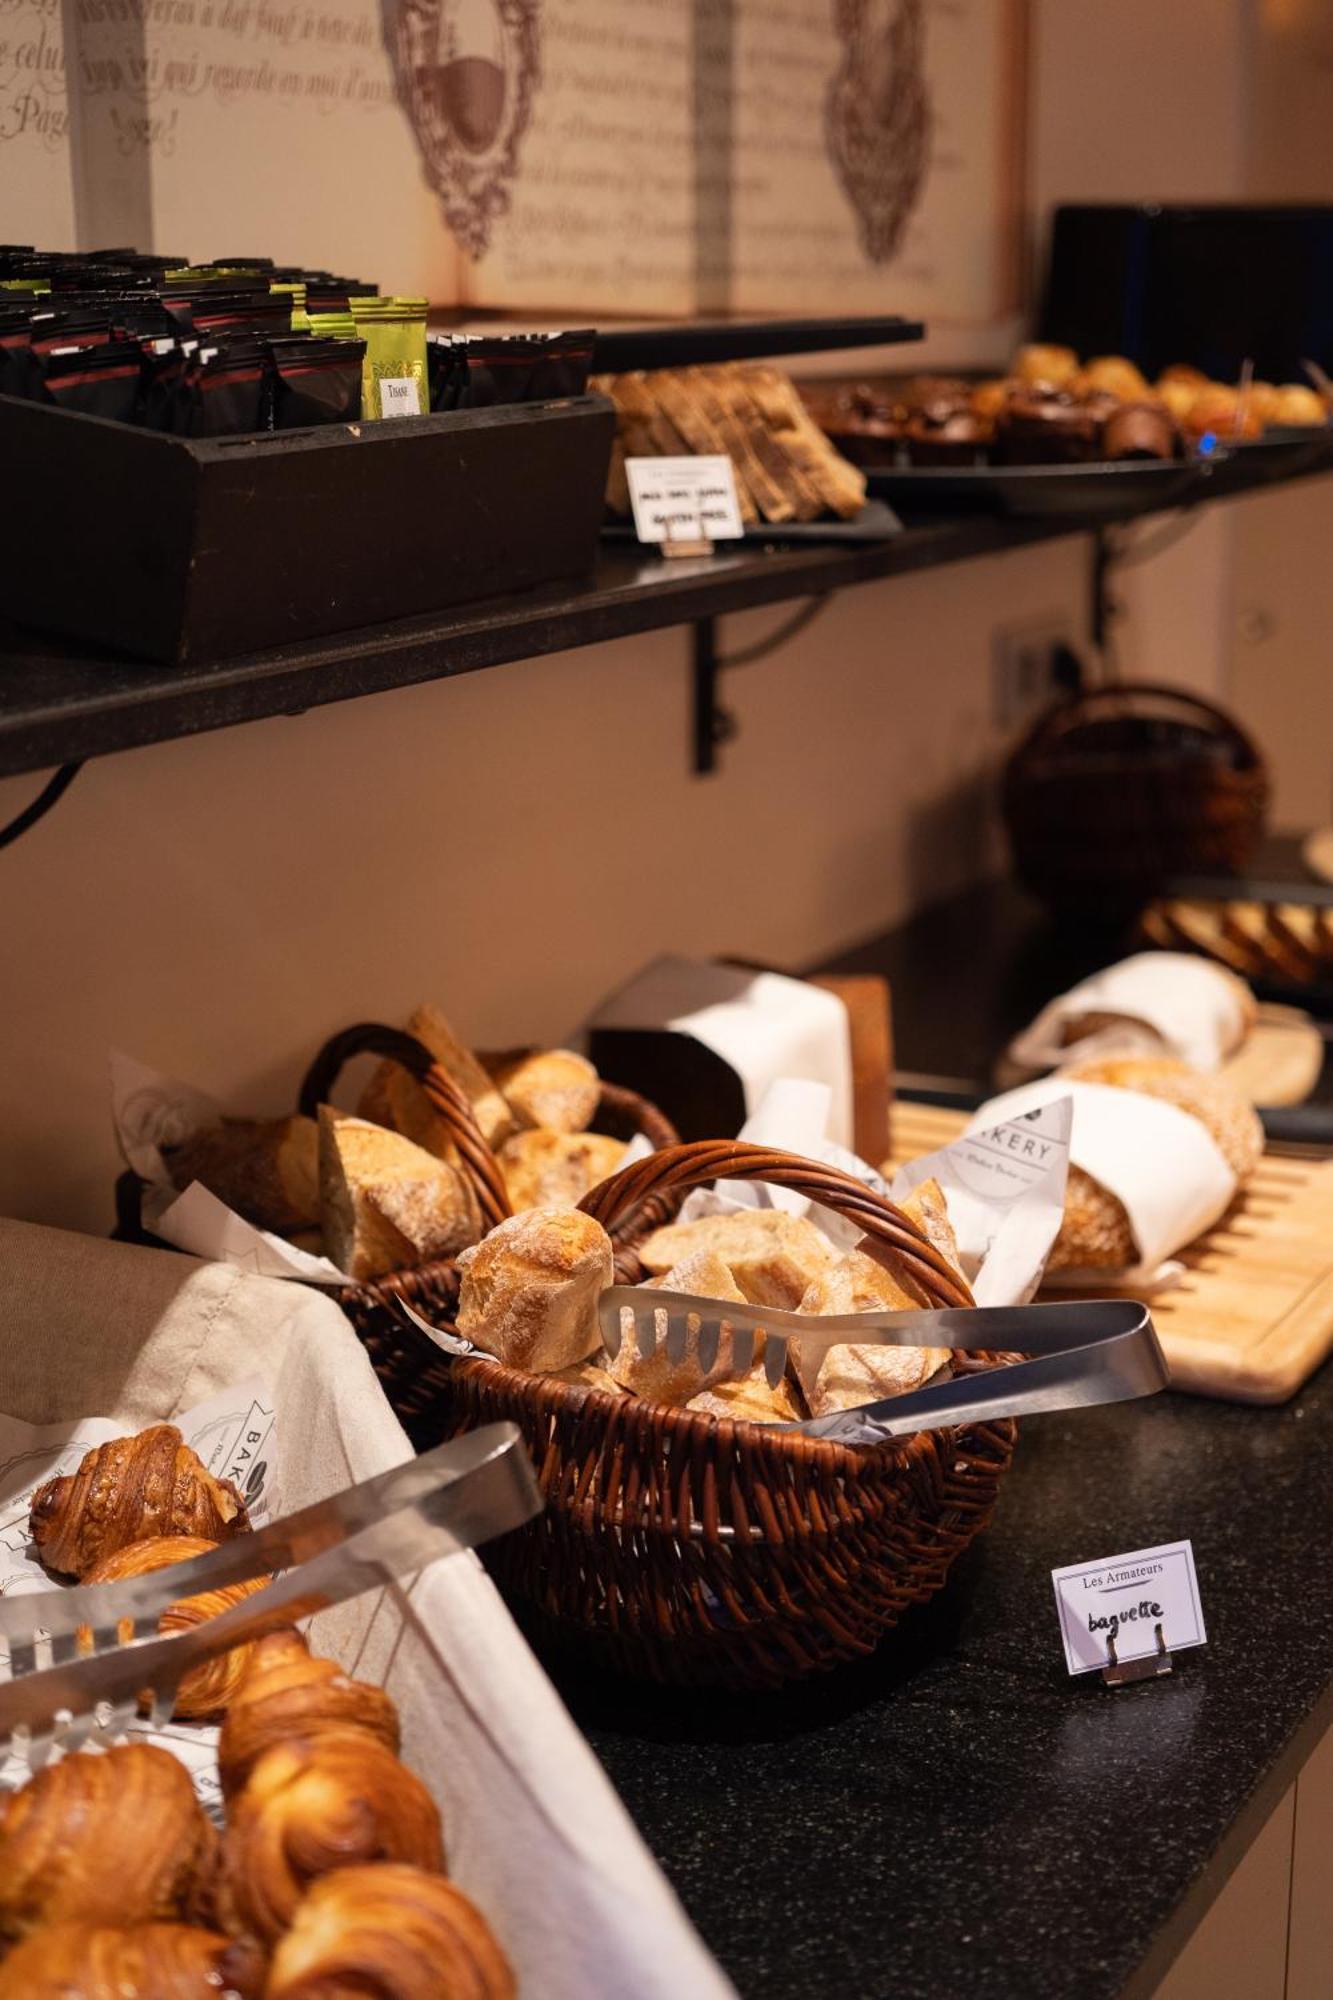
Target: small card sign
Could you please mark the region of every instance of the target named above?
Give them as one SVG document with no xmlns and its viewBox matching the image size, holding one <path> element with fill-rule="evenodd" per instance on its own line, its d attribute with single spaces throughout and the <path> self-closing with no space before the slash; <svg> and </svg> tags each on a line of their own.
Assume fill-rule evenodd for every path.
<svg viewBox="0 0 1333 2000">
<path fill-rule="evenodd" d="M 1108 1639 L 1113 1641 L 1116 1659 L 1126 1662 L 1207 1643 L 1191 1544 L 1188 1540 L 1052 1571 L 1052 1578 L 1069 1674 L 1084 1673 L 1108 1666 Z"/>
<path fill-rule="evenodd" d="M 378 382 L 381 418 L 421 415 L 420 387 L 415 378 L 409 376 L 401 378 L 381 377 Z"/>
<path fill-rule="evenodd" d="M 641 543 L 692 542 L 742 538 L 743 530 L 731 459 L 726 454 L 705 456 L 649 457 L 626 458 L 625 465 L 637 537 Z"/>
</svg>

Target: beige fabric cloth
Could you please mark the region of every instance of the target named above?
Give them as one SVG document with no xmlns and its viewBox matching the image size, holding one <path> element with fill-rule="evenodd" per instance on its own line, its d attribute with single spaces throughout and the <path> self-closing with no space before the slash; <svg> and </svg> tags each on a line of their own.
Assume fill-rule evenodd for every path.
<svg viewBox="0 0 1333 2000">
<path fill-rule="evenodd" d="M 608 1783 L 474 1557 L 462 1555 L 431 1566 L 407 1592 L 397 1587 L 321 1615 L 312 1632 L 313 1642 L 356 1674 L 382 1681 L 401 1709 L 406 1757 L 427 1781 L 443 1812 L 451 1874 L 488 1914 L 515 1965 L 521 1991 L 544 2000 L 727 1996 L 732 1990 L 692 1930 Z M 274 1393 L 283 1463 L 281 1504 L 285 1512 L 401 1461 L 411 1452 L 348 1322 L 332 1300 L 292 1283 L 254 1277 L 233 1268 L 0 1219 L 0 1411 L 37 1425 L 108 1415 L 130 1428 L 170 1418 L 250 1375 L 261 1374 Z"/>
</svg>

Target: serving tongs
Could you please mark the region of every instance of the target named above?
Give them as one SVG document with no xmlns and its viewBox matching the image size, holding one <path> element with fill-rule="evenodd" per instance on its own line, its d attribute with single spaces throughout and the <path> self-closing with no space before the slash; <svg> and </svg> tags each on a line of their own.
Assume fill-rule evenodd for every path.
<svg viewBox="0 0 1333 2000">
<path fill-rule="evenodd" d="M 0 1597 L 0 1649 L 7 1645 L 9 1679 L 0 1678 L 0 1750 L 13 1749 L 35 1770 L 55 1748 L 72 1751 L 96 1731 L 119 1731 L 143 1705 L 154 1728 L 170 1717 L 181 1676 L 199 1663 L 268 1632 L 518 1527 L 540 1512 L 543 1502 L 519 1430 L 508 1422 L 489 1425 L 184 1563 L 118 1582 Z M 273 1581 L 217 1616 L 164 1637 L 156 1636 L 161 1613 L 183 1599 L 276 1572 Z"/>
<path fill-rule="evenodd" d="M 716 1365 L 726 1335 L 731 1368 L 738 1377 L 750 1371 L 761 1356 L 769 1385 L 776 1388 L 786 1365 L 789 1343 L 796 1341 L 804 1366 L 836 1345 L 892 1345 L 1019 1354 L 1023 1357 L 978 1372 L 934 1380 L 917 1390 L 778 1428 L 845 1443 L 865 1443 L 926 1430 L 1042 1411 L 1054 1411 L 1149 1396 L 1167 1385 L 1169 1371 L 1147 1308 L 1136 1301 L 1111 1299 L 1008 1307 L 986 1307 L 814 1316 L 621 1285 L 601 1294 L 599 1318 L 605 1344 L 613 1359 L 629 1335 L 645 1360 L 662 1349 L 678 1365 L 692 1350 L 705 1374 Z"/>
</svg>

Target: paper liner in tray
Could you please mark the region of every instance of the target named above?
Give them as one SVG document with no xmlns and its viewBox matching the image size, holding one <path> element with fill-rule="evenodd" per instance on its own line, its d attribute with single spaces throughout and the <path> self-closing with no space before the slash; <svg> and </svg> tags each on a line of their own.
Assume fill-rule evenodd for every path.
<svg viewBox="0 0 1333 2000">
<path fill-rule="evenodd" d="M 404 1757 L 426 1782 L 442 1810 L 451 1875 L 485 1912 L 513 1963 L 521 1992 L 553 2000 L 585 2000 L 591 1994 L 723 1996 L 732 1990 L 701 1945 L 475 1558 L 461 1555 L 429 1567 L 407 1591 L 396 1586 L 321 1614 L 312 1625 L 311 1642 L 354 1674 L 383 1683 L 401 1711 Z M 302 1286 L 279 1284 L 227 1267 L 0 1220 L 0 1377 L 7 1411 L 4 1568 L 17 1581 L 12 1502 L 44 1477 L 51 1441 L 22 1444 L 22 1427 L 69 1427 L 95 1413 L 114 1435 L 203 1409 L 205 1429 L 230 1412 L 231 1427 L 206 1437 L 235 1463 L 271 1398 L 276 1428 L 260 1440 L 266 1474 L 245 1476 L 276 1508 L 292 1509 L 404 1460 L 411 1450 L 353 1333 L 334 1303 Z"/>
</svg>

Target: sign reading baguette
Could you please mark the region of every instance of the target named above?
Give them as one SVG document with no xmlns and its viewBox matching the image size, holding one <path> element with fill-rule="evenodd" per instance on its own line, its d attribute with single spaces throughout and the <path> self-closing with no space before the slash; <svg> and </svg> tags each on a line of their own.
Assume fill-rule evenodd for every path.
<svg viewBox="0 0 1333 2000">
<path fill-rule="evenodd" d="M 652 544 L 697 543 L 741 538 L 743 529 L 732 461 L 724 454 L 715 455 L 626 458 L 625 468 L 638 541 Z"/>
<path fill-rule="evenodd" d="M 1186 1540 L 1054 1570 L 1052 1576 L 1068 1672 L 1073 1675 L 1169 1654 L 1207 1642 L 1191 1543 Z"/>
</svg>

